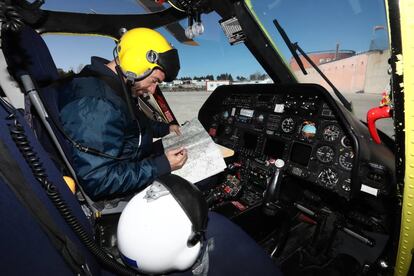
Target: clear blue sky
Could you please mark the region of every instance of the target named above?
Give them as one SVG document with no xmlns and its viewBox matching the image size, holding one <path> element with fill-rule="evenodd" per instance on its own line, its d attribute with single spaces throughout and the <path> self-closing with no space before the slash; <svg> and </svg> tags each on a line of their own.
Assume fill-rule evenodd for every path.
<svg viewBox="0 0 414 276">
<path fill-rule="evenodd" d="M 340 43 L 340 48 L 354 50 L 358 52 L 367 51 L 371 40 L 373 36 L 380 45 L 386 45 L 386 30 L 373 31 L 374 26 L 385 25 L 385 15 L 382 0 L 349 0 L 345 1 L 333 0 L 258 0 L 254 6 L 258 16 L 262 18 L 265 26 L 271 30 L 270 34 L 275 37 L 278 44 L 283 44 L 280 39 L 271 22 L 274 18 L 278 19 L 293 42 L 298 41 L 305 51 L 329 50 L 335 48 L 336 43 Z M 214 13 L 202 17 L 206 31 L 202 36 L 196 39 L 202 46 L 197 47 L 180 44 L 167 33 L 161 30 L 179 51 L 181 63 L 181 70 L 179 76 L 198 76 L 210 74 L 231 73 L 234 77 L 238 75 L 248 76 L 257 71 L 264 72 L 243 44 L 229 46 L 225 37 L 217 22 L 220 18 Z M 79 66 L 89 63 L 90 56 L 96 55 L 111 59 L 114 42 L 108 38 L 94 37 L 82 37 L 47 35 L 45 39 L 58 66 L 66 70 L 70 68 L 77 70 Z M 94 0 L 90 1 L 80 0 L 46 0 L 45 9 L 68 11 L 107 13 L 143 13 L 142 9 L 137 5 L 135 0 Z M 289 59 L 291 56 L 286 47 L 280 46 L 281 53 Z"/>
<path fill-rule="evenodd" d="M 285 30 L 292 41 L 293 42 L 298 42 L 305 52 L 335 49 L 336 43 L 340 43 L 340 49 L 347 49 L 359 52 L 367 51 L 371 40 L 374 37 L 378 43 L 385 47 L 387 42 L 387 37 L 386 30 L 381 30 L 373 31 L 374 26 L 382 26 L 386 27 L 386 16 L 383 0 L 282 0 L 262 1 L 258 0 L 255 9 L 262 11 L 259 15 L 265 19 L 264 24 L 270 30 L 273 37 L 277 37 L 277 32 L 273 26 L 272 20 L 276 18 Z M 287 53 L 287 49 L 282 53 Z"/>
</svg>

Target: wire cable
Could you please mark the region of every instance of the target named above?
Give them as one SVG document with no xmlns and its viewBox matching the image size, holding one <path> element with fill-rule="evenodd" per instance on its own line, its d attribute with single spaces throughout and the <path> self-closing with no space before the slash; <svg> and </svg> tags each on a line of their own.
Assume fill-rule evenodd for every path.
<svg viewBox="0 0 414 276">
<path fill-rule="evenodd" d="M 104 266 L 120 275 L 138 275 L 135 271 L 115 261 L 114 258 L 100 248 L 79 222 L 77 218 L 73 214 L 70 208 L 63 199 L 55 184 L 49 180 L 42 163 L 31 145 L 23 127 L 18 120 L 15 114 L 11 113 L 8 119 L 14 121 L 10 126 L 10 134 L 17 147 L 30 167 L 35 178 L 41 185 L 52 202 L 65 220 L 83 243 Z"/>
<path fill-rule="evenodd" d="M 179 11 L 183 12 L 187 12 L 185 10 L 178 8 L 174 3 L 173 5 L 172 1 L 168 0 L 167 2 L 174 8 Z"/>
</svg>

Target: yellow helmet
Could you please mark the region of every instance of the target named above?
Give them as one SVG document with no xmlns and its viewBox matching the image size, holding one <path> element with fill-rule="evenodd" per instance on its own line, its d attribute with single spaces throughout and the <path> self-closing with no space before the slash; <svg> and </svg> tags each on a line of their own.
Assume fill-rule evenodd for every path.
<svg viewBox="0 0 414 276">
<path fill-rule="evenodd" d="M 165 81 L 171 81 L 175 79 L 180 68 L 178 53 L 162 35 L 156 31 L 146 28 L 136 28 L 128 31 L 122 36 L 117 47 L 117 51 L 119 60 L 119 64 L 124 74 L 128 77 L 137 80 L 145 78 L 156 68 L 161 69 L 165 74 Z"/>
</svg>

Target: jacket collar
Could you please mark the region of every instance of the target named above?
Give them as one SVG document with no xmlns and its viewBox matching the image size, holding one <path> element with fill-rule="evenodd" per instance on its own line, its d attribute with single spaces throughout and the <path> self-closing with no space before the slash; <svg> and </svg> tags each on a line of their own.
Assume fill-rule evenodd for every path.
<svg viewBox="0 0 414 276">
<path fill-rule="evenodd" d="M 101 75 L 103 75 L 109 77 L 118 79 L 118 75 L 105 65 L 111 61 L 100 57 L 94 56 L 95 57 L 91 57 L 91 64 L 87 66 L 89 70 L 94 71 Z"/>
</svg>

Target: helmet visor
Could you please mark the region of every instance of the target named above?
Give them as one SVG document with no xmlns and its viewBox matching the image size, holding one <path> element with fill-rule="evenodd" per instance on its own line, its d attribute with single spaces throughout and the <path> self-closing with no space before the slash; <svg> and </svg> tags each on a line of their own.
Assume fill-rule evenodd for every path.
<svg viewBox="0 0 414 276">
<path fill-rule="evenodd" d="M 178 55 L 178 51 L 176 49 L 172 49 L 163 53 L 159 53 L 159 57 L 157 63 L 163 70 L 165 74 L 165 80 L 166 82 L 170 82 L 174 80 L 177 76 L 180 69 L 180 64 Z"/>
</svg>

